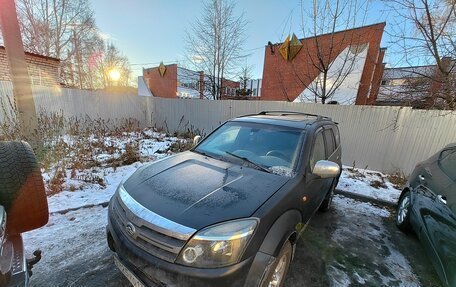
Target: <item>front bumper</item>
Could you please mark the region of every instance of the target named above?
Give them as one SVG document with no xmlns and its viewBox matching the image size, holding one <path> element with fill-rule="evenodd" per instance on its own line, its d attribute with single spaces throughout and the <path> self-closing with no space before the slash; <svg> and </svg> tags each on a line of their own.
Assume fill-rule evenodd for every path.
<svg viewBox="0 0 456 287">
<path fill-rule="evenodd" d="M 117 255 L 120 261 L 141 281 L 147 286 L 252 286 L 257 286 L 262 278 L 264 271 L 272 261 L 273 257 L 259 252 L 257 256 L 249 258 L 237 264 L 221 268 L 197 268 L 185 266 L 168 262 L 153 256 L 144 251 L 133 244 L 118 230 L 116 225 L 111 224 L 111 219 L 108 219 L 107 234 L 108 245 Z"/>
</svg>

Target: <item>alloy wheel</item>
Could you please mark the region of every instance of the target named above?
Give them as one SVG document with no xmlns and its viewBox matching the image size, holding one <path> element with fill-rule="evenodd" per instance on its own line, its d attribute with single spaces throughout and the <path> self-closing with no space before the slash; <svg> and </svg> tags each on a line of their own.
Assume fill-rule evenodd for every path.
<svg viewBox="0 0 456 287">
<path fill-rule="evenodd" d="M 280 286 L 285 274 L 287 262 L 287 254 L 284 254 L 280 259 L 280 260 L 275 269 L 270 281 L 268 285 L 268 287 L 276 287 Z"/>
<path fill-rule="evenodd" d="M 405 196 L 401 201 L 401 202 L 398 209 L 397 218 L 397 222 L 400 224 L 402 224 L 406 218 L 408 214 L 409 210 L 410 202 L 409 196 Z"/>
</svg>

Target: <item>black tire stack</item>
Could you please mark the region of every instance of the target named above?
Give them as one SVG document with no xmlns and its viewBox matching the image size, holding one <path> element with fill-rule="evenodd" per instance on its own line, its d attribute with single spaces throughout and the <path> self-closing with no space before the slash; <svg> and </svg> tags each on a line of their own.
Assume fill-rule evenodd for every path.
<svg viewBox="0 0 456 287">
<path fill-rule="evenodd" d="M 21 141 L 10 141 L 8 142 L 0 142 L 0 204 L 5 207 L 7 214 L 7 232 L 11 235 L 18 234 L 38 228 L 44 225 L 48 222 L 49 214 L 46 194 L 40 168 L 33 151 L 28 143 Z"/>
</svg>

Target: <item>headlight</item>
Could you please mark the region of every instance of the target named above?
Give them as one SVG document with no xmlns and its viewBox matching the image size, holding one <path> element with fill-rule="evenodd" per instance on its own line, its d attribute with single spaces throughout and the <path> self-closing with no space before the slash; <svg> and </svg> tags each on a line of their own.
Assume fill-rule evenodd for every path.
<svg viewBox="0 0 456 287">
<path fill-rule="evenodd" d="M 189 266 L 206 268 L 213 267 L 222 267 L 237 263 L 240 259 L 258 223 L 258 219 L 253 218 L 237 220 L 219 224 L 205 228 L 195 234 L 186 245 L 180 253 L 177 263 Z"/>
</svg>

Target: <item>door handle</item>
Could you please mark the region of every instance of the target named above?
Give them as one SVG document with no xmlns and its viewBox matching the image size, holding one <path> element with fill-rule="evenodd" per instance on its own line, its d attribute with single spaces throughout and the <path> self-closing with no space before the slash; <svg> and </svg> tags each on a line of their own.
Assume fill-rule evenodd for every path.
<svg viewBox="0 0 456 287">
<path fill-rule="evenodd" d="M 425 177 L 424 176 L 420 174 L 419 176 L 418 174 L 418 178 L 422 184 L 423 183 L 425 182 Z"/>
<path fill-rule="evenodd" d="M 437 199 L 439 199 L 439 201 L 446 205 L 447 203 L 446 197 L 441 195 L 437 195 Z"/>
</svg>

